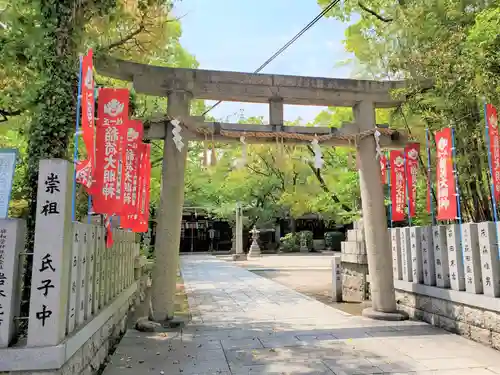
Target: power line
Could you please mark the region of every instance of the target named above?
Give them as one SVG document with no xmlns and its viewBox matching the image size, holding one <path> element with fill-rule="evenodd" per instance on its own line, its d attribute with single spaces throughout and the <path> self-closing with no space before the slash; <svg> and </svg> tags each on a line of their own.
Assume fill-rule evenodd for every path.
<svg viewBox="0 0 500 375">
<path fill-rule="evenodd" d="M 289 41 L 277 51 L 256 70 L 252 74 L 256 74 L 260 72 L 268 65 L 277 57 L 282 53 L 289 47 L 306 32 L 316 23 L 322 18 L 335 6 L 341 1 L 339 0 L 333 0 L 330 4 L 323 9 L 315 18 L 300 31 Z M 220 100 L 202 114 L 203 117 L 209 112 L 219 105 L 223 101 Z"/>
</svg>

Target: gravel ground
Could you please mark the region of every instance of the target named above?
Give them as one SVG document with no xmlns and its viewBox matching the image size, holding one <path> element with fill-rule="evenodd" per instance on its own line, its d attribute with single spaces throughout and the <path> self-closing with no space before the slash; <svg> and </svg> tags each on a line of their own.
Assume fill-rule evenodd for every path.
<svg viewBox="0 0 500 375">
<path fill-rule="evenodd" d="M 361 303 L 351 302 L 336 303 L 331 301 L 330 293 L 331 287 L 331 270 L 302 270 L 278 269 L 270 271 L 252 271 L 257 274 L 291 288 L 299 292 L 338 309 L 354 315 L 361 315 L 361 311 L 364 307 Z"/>
</svg>

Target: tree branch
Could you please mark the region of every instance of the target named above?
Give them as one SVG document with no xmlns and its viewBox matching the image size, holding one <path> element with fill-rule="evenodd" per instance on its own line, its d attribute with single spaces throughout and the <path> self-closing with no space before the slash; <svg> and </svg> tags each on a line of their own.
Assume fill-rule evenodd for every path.
<svg viewBox="0 0 500 375">
<path fill-rule="evenodd" d="M 21 110 L 8 111 L 6 110 L 0 109 L 0 123 L 5 122 L 6 122 L 10 119 L 8 117 L 18 116 L 22 114 L 23 111 Z"/>
<path fill-rule="evenodd" d="M 393 21 L 393 18 L 387 18 L 380 15 L 371 9 L 366 6 L 360 1 L 358 1 L 358 5 L 361 9 L 375 17 L 379 20 L 386 23 L 389 23 Z"/>
<path fill-rule="evenodd" d="M 321 173 L 320 169 L 315 168 L 312 162 L 307 162 L 307 164 L 310 168 L 313 173 L 316 177 L 321 187 L 325 193 L 329 194 L 334 202 L 338 204 L 341 204 L 342 209 L 347 212 L 351 212 L 352 210 L 348 206 L 344 205 L 336 195 L 330 191 L 325 182 L 321 174 Z M 309 151 L 313 154 L 314 154 L 312 147 L 308 145 L 307 147 Z"/>
<path fill-rule="evenodd" d="M 103 51 L 107 51 L 108 52 L 111 50 L 119 47 L 122 46 L 131 40 L 136 36 L 142 32 L 145 31 L 145 24 L 141 21 L 139 27 L 135 30 L 131 32 L 119 40 L 116 41 L 103 48 Z"/>
</svg>

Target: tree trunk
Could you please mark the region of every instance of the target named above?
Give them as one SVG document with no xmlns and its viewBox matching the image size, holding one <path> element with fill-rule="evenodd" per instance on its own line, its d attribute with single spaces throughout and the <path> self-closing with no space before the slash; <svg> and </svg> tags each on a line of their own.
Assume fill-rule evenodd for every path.
<svg viewBox="0 0 500 375">
<path fill-rule="evenodd" d="M 49 158 L 57 158 L 68 159 L 68 149 L 69 141 L 74 133 L 78 63 L 76 43 L 78 37 L 76 31 L 79 23 L 75 20 L 75 14 L 81 14 L 74 9 L 77 3 L 72 0 L 42 0 L 40 6 L 41 13 L 40 30 L 44 30 L 44 44 L 39 47 L 38 54 L 37 68 L 46 79 L 38 89 L 37 96 L 37 105 L 28 132 L 27 165 L 25 188 L 29 207 L 27 222 L 27 250 L 30 254 L 33 250 L 35 223 L 39 160 Z M 28 256 L 25 261 L 24 268 L 22 302 L 21 311 L 22 315 L 28 315 L 31 280 L 32 256 Z"/>
</svg>

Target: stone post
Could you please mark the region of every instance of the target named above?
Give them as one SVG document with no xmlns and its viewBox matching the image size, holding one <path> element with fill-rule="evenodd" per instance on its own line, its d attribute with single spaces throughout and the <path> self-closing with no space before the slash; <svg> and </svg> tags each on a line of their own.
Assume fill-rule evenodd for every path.
<svg viewBox="0 0 500 375">
<path fill-rule="evenodd" d="M 85 320 L 85 310 L 87 298 L 86 291 L 86 286 L 87 282 L 86 277 L 87 249 L 87 236 L 86 225 L 82 223 L 73 223 L 79 226 L 79 245 L 78 249 L 79 259 L 77 267 L 77 285 L 78 285 L 76 313 L 76 323 L 78 327 L 83 324 Z"/>
<path fill-rule="evenodd" d="M 364 316 L 376 319 L 398 320 L 405 319 L 408 315 L 398 311 L 396 305 L 393 275 L 392 257 L 388 231 L 383 189 L 381 182 L 380 164 L 376 156 L 376 145 L 374 136 L 370 135 L 361 139 L 357 146 L 359 165 L 360 184 L 362 203 L 362 214 L 364 222 L 365 238 L 367 251 L 372 303 L 372 307 L 363 311 Z M 376 126 L 374 103 L 366 101 L 358 103 L 353 109 L 355 121 L 360 126 L 360 131 L 371 130 Z"/>
<path fill-rule="evenodd" d="M 15 324 L 14 317 L 19 315 L 19 305 L 20 299 L 19 286 L 19 260 L 20 254 L 24 249 L 26 228 L 26 224 L 24 220 L 16 219 L 2 219 L 0 222 L 0 349 L 8 346 L 15 333 Z"/>
<path fill-rule="evenodd" d="M 238 202 L 236 206 L 235 219 L 235 233 L 232 235 L 235 239 L 235 249 L 236 253 L 233 256 L 233 260 L 246 260 L 247 256 L 243 250 L 243 223 L 242 210 L 241 203 Z"/>
<path fill-rule="evenodd" d="M 332 272 L 332 302 L 342 302 L 342 278 L 341 259 L 341 255 L 334 255 L 331 262 Z"/>
<path fill-rule="evenodd" d="M 77 298 L 79 289 L 79 281 L 78 276 L 80 232 L 80 226 L 81 224 L 77 222 L 72 222 L 72 250 L 70 263 L 70 276 L 69 301 L 69 306 L 67 322 L 67 328 L 68 334 L 74 331 L 76 324 L 76 317 L 78 302 Z"/>
<path fill-rule="evenodd" d="M 482 278 L 484 295 L 492 297 L 500 297 L 500 285 L 499 281 L 500 273 L 500 266 L 498 256 L 498 250 L 495 223 L 491 222 L 483 222 L 478 223 L 480 254 L 480 259 L 482 267 Z"/>
<path fill-rule="evenodd" d="M 67 161 L 60 159 L 40 160 L 38 183 L 36 220 L 30 302 L 27 347 L 37 347 L 58 345 L 65 338 L 69 288 L 70 282 L 69 276 L 71 253 L 71 191 L 73 172 L 72 164 Z"/>
<path fill-rule="evenodd" d="M 391 228 L 390 231 L 392 251 L 393 269 L 393 273 L 394 279 L 399 280 L 403 280 L 402 265 L 401 247 L 400 234 L 400 228 Z"/>
<path fill-rule="evenodd" d="M 260 231 L 254 226 L 251 232 L 252 236 L 252 243 L 249 250 L 248 257 L 249 258 L 261 257 L 261 251 L 257 241 L 258 241 Z"/>
<path fill-rule="evenodd" d="M 421 235 L 422 227 L 409 227 L 410 239 L 410 247 L 412 267 L 412 279 L 413 283 L 422 284 L 423 282 L 422 252 L 422 248 Z"/>
<path fill-rule="evenodd" d="M 401 247 L 400 245 L 401 253 L 402 275 L 404 281 L 413 281 L 412 267 L 411 256 L 411 247 L 410 234 L 409 227 L 400 228 L 399 235 L 400 233 L 400 239 Z"/>
<path fill-rule="evenodd" d="M 481 266 L 480 251 L 478 237 L 478 225 L 475 223 L 465 223 L 463 226 L 463 237 L 464 247 L 463 245 L 464 257 L 465 283 L 465 288 L 466 292 L 477 294 L 483 293 L 483 286 L 481 276 Z"/>
<path fill-rule="evenodd" d="M 180 241 L 182 210 L 184 199 L 184 176 L 187 154 L 188 143 L 186 131 L 180 132 L 183 137 L 184 146 L 180 152 L 173 142 L 172 125 L 168 123 L 165 130 L 165 135 L 163 156 L 162 179 L 161 193 L 156 234 L 155 254 L 156 258 L 153 270 L 152 295 L 153 319 L 158 322 L 171 320 L 174 316 L 175 306 L 174 299 L 176 291 L 176 283 Z M 168 94 L 168 101 L 167 114 L 171 117 L 175 118 L 182 122 L 189 116 L 189 107 L 191 96 L 188 92 L 175 91 Z"/>
<path fill-rule="evenodd" d="M 420 239 L 421 246 L 422 252 L 422 258 L 423 280 L 425 285 L 434 286 L 436 285 L 436 273 L 434 252 L 433 241 L 433 226 L 426 226 L 421 228 Z"/>
<path fill-rule="evenodd" d="M 462 245 L 460 237 L 461 226 L 457 224 L 448 225 L 447 232 L 447 245 L 449 265 L 450 275 L 450 281 L 451 289 L 459 291 L 465 291 L 465 284 L 464 265 L 463 258 Z"/>
<path fill-rule="evenodd" d="M 436 286 L 442 288 L 450 288 L 450 272 L 449 265 L 447 244 L 446 235 L 447 225 L 438 225 L 433 227 L 433 239 L 434 253 L 436 276 Z"/>
<path fill-rule="evenodd" d="M 97 314 L 101 307 L 101 298 L 103 277 L 102 270 L 102 257 L 103 253 L 100 246 L 100 227 L 92 224 L 93 230 L 93 245 L 95 249 L 95 257 L 94 280 L 94 299 L 93 308 L 94 314 Z"/>
</svg>

